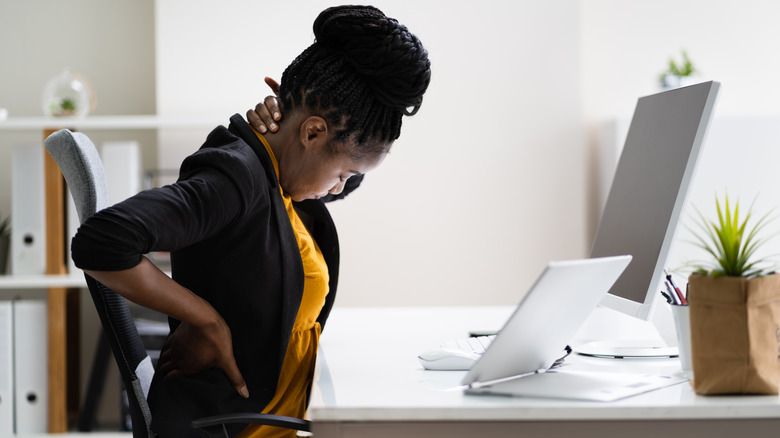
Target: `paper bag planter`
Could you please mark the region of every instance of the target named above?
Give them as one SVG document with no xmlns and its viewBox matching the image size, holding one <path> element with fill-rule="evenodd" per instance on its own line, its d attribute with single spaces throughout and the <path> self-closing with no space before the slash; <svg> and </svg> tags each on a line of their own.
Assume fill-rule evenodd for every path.
<svg viewBox="0 0 780 438">
<path fill-rule="evenodd" d="M 700 275 L 692 275 L 689 280 L 689 294 L 692 361 L 694 378 L 692 385 L 697 394 L 777 394 L 780 387 L 780 275 L 770 275 L 750 279 L 742 277 L 715 277 Z"/>
<path fill-rule="evenodd" d="M 774 274 L 772 263 L 756 257 L 756 251 L 767 239 L 758 237 L 767 223 L 767 215 L 762 216 L 751 229 L 747 227 L 752 215 L 750 209 L 741 222 L 739 215 L 739 204 L 735 202 L 733 215 L 726 195 L 724 209 L 716 198 L 717 221 L 709 221 L 699 212 L 699 233 L 694 232 L 698 245 L 713 257 L 696 265 L 696 272 L 688 278 L 688 300 L 690 308 L 691 351 L 694 379 L 692 385 L 697 394 L 778 394 L 780 387 L 780 275 Z"/>
</svg>

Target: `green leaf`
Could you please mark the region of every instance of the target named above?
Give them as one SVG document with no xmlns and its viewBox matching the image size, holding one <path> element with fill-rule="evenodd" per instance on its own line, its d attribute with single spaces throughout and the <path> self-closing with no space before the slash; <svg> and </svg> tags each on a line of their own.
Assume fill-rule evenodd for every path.
<svg viewBox="0 0 780 438">
<path fill-rule="evenodd" d="M 772 233 L 767 236 L 763 235 L 765 228 L 771 221 L 770 215 L 773 210 L 765 214 L 753 223 L 754 216 L 752 212 L 755 200 L 742 218 L 738 200 L 732 204 L 727 193 L 722 202 L 715 196 L 716 221 L 710 221 L 694 206 L 696 214 L 696 228 L 686 226 L 695 239 L 689 242 L 705 251 L 712 259 L 708 261 L 700 261 L 693 264 L 696 272 L 706 272 L 712 276 L 737 276 L 750 277 L 762 275 L 773 271 L 774 264 L 766 259 L 755 259 L 756 252 L 772 237 L 776 236 L 778 232 Z"/>
</svg>

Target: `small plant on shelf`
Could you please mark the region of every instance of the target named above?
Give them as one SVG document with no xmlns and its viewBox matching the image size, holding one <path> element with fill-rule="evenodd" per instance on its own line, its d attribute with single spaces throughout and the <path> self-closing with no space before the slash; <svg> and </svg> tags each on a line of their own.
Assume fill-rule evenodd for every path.
<svg viewBox="0 0 780 438">
<path fill-rule="evenodd" d="M 76 103 L 74 99 L 68 98 L 62 98 L 58 105 L 53 103 L 51 109 L 52 115 L 57 116 L 72 116 L 76 114 L 78 108 Z"/>
<path fill-rule="evenodd" d="M 682 52 L 682 60 L 679 64 L 674 58 L 669 58 L 668 68 L 660 76 L 660 81 L 663 88 L 668 89 L 675 88 L 686 85 L 691 85 L 696 81 L 692 78 L 698 71 L 684 49 Z"/>
</svg>

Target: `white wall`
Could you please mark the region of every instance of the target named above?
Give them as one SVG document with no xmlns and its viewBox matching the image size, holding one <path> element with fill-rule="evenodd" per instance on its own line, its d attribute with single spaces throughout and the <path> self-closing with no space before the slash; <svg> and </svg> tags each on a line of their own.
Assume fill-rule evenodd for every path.
<svg viewBox="0 0 780 438">
<path fill-rule="evenodd" d="M 382 167 L 366 177 L 365 186 L 347 200 L 332 206 L 341 239 L 343 257 L 338 305 L 385 305 L 515 303 L 548 260 L 585 255 L 583 153 L 580 118 L 579 11 L 578 1 L 553 2 L 541 1 L 505 2 L 390 0 L 374 2 L 387 14 L 398 19 L 419 36 L 431 55 L 433 79 L 419 115 L 405 119 L 403 133 Z M 158 0 L 157 4 L 158 104 L 159 113 L 243 113 L 268 93 L 261 79 L 265 74 L 278 78 L 289 62 L 312 42 L 311 24 L 318 13 L 333 2 L 313 1 L 271 4 L 267 2 Z"/>
<path fill-rule="evenodd" d="M 2 57 L 0 64 L 0 106 L 8 109 L 11 116 L 42 116 L 41 93 L 46 82 L 68 66 L 88 77 L 99 97 L 95 114 L 142 114 L 154 111 L 154 33 L 153 0 L 116 0 L 109 2 L 94 0 L 38 0 L 21 2 L 10 0 L 0 0 L 0 53 Z"/>
<path fill-rule="evenodd" d="M 777 84 L 777 73 L 780 69 L 780 29 L 777 25 L 777 18 L 780 14 L 780 3 L 769 0 L 654 0 L 584 0 L 582 10 L 582 75 L 584 112 L 589 123 L 618 115 L 631 115 L 637 97 L 659 91 L 658 76 L 667 67 L 669 57 L 680 58 L 680 53 L 684 48 L 701 72 L 701 80 L 718 80 L 724 85 L 717 109 L 718 115 L 780 115 L 780 88 Z"/>
<path fill-rule="evenodd" d="M 701 72 L 698 79 L 721 81 L 721 90 L 708 140 L 704 145 L 682 218 L 685 224 L 692 225 L 693 204 L 710 217 L 714 212 L 714 196 L 728 192 L 732 199 L 739 198 L 745 208 L 757 195 L 756 213 L 768 212 L 780 196 L 780 178 L 775 165 L 780 136 L 777 126 L 780 114 L 780 85 L 777 80 L 780 69 L 780 31 L 775 20 L 780 14 L 780 3 L 767 0 L 730 1 L 726 0 L 658 0 L 654 1 L 628 0 L 587 0 L 582 2 L 582 72 L 583 118 L 588 127 L 590 189 L 588 218 L 589 233 L 594 232 L 604 194 L 594 185 L 598 175 L 608 175 L 611 168 L 597 168 L 597 132 L 607 120 L 630 118 L 638 97 L 660 91 L 658 76 L 667 67 L 670 56 L 679 59 L 684 48 Z M 702 256 L 687 241 L 691 235 L 682 227 L 672 249 L 669 266 L 678 267 L 685 261 Z M 772 242 L 774 253 L 780 253 L 780 238 Z"/>
</svg>

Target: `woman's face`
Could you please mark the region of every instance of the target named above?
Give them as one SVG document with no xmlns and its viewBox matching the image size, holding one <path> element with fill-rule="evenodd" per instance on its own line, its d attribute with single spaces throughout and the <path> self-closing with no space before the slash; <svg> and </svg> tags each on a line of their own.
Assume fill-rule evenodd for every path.
<svg viewBox="0 0 780 438">
<path fill-rule="evenodd" d="M 354 147 L 354 145 L 336 145 L 335 150 L 339 152 L 332 152 L 327 146 L 302 149 L 292 163 L 287 163 L 286 169 L 280 169 L 280 183 L 284 192 L 295 201 L 301 201 L 307 199 L 318 199 L 329 194 L 335 195 L 341 193 L 348 178 L 358 174 L 364 174 L 374 169 L 380 165 L 388 153 L 373 154 L 357 159 L 352 158 L 343 149 Z M 389 144 L 387 147 L 381 150 L 389 151 Z"/>
</svg>

